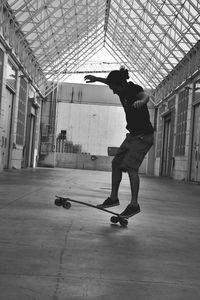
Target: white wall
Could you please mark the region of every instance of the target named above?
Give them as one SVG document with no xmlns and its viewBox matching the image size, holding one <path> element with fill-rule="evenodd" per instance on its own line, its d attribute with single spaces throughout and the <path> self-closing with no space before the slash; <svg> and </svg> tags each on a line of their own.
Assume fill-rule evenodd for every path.
<svg viewBox="0 0 200 300">
<path fill-rule="evenodd" d="M 67 138 L 75 144 L 82 144 L 82 152 L 86 152 L 95 155 L 107 155 L 107 147 L 118 147 L 122 142 L 127 132 L 125 128 L 126 124 L 124 112 L 122 107 L 118 107 L 98 105 L 91 105 L 68 103 L 58 103 L 57 114 L 57 136 L 61 130 L 67 130 Z"/>
<path fill-rule="evenodd" d="M 58 89 L 58 101 L 61 101 L 71 103 L 84 103 L 95 104 L 112 105 L 121 106 L 121 104 L 118 96 L 113 94 L 112 90 L 106 85 L 85 84 L 67 83 L 61 83 Z"/>
</svg>

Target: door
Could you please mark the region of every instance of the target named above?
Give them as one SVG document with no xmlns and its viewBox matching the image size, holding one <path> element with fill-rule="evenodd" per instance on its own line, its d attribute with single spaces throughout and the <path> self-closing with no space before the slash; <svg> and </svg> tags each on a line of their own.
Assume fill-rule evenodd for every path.
<svg viewBox="0 0 200 300">
<path fill-rule="evenodd" d="M 200 182 L 200 103 L 194 106 L 194 121 L 193 130 L 192 149 L 191 170 L 191 174 L 190 177 L 192 181 Z"/>
<path fill-rule="evenodd" d="M 10 143 L 11 138 L 12 118 L 13 101 L 14 95 L 10 90 L 6 89 L 6 99 L 4 109 L 3 125 L 2 134 L 2 160 L 3 168 L 5 169 L 9 168 L 10 151 L 11 141 Z"/>
<path fill-rule="evenodd" d="M 29 138 L 30 136 L 29 141 L 29 145 L 28 154 L 29 152 L 28 161 L 28 165 L 29 167 L 33 167 L 34 159 L 34 139 L 35 123 L 35 116 L 31 114 L 30 117 L 30 125 Z"/>
<path fill-rule="evenodd" d="M 35 141 L 35 137 L 36 115 L 36 111 L 34 107 L 32 107 L 32 101 L 29 100 L 28 102 L 27 117 L 26 127 L 25 142 L 23 153 L 24 161 L 24 167 L 33 167 L 34 165 L 34 151 Z"/>
<path fill-rule="evenodd" d="M 171 138 L 170 140 L 171 134 L 171 115 L 172 114 L 168 115 L 164 118 L 164 129 L 163 142 L 162 161 L 161 175 L 170 177 L 171 175 L 171 167 L 172 159 L 171 154 L 172 150 L 170 146 L 171 146 Z"/>
</svg>

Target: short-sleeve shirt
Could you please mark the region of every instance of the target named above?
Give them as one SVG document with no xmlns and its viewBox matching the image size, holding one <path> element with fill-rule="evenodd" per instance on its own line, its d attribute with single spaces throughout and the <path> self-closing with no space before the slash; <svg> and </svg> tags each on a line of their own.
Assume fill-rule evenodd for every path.
<svg viewBox="0 0 200 300">
<path fill-rule="evenodd" d="M 127 125 L 126 127 L 129 132 L 133 135 L 144 134 L 148 134 L 153 133 L 154 130 L 152 125 L 150 121 L 150 117 L 148 109 L 146 104 L 141 107 L 141 108 L 137 109 L 132 106 L 135 101 L 139 100 L 137 96 L 138 94 L 139 93 L 144 91 L 142 87 L 131 82 L 128 83 L 129 86 L 125 95 L 120 97 L 120 100 L 124 109 L 126 117 Z"/>
</svg>

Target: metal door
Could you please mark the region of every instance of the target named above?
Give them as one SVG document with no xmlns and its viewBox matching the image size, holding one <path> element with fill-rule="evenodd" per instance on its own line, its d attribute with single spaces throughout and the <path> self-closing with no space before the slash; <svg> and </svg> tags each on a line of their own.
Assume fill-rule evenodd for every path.
<svg viewBox="0 0 200 300">
<path fill-rule="evenodd" d="M 191 169 L 191 173 L 190 177 L 192 181 L 200 182 L 200 104 L 198 104 L 194 106 L 194 120 L 193 133 L 192 150 Z"/>
<path fill-rule="evenodd" d="M 13 99 L 14 95 L 10 90 L 6 89 L 6 99 L 4 109 L 3 125 L 2 134 L 2 164 L 4 169 L 10 168 L 9 167 L 10 149 L 10 145 L 12 122 L 12 115 L 13 103 Z"/>
<path fill-rule="evenodd" d="M 29 141 L 29 145 L 28 154 L 29 152 L 28 161 L 28 165 L 29 167 L 33 167 L 34 159 L 34 141 L 35 135 L 34 137 L 35 127 L 35 116 L 31 114 L 30 117 L 30 122 Z"/>
<path fill-rule="evenodd" d="M 171 176 L 171 161 L 172 163 L 171 156 L 171 150 L 172 150 L 170 146 L 171 142 L 170 138 L 171 134 L 171 115 L 169 115 L 164 118 L 164 129 L 163 142 L 162 161 L 161 175 L 164 176 Z"/>
</svg>

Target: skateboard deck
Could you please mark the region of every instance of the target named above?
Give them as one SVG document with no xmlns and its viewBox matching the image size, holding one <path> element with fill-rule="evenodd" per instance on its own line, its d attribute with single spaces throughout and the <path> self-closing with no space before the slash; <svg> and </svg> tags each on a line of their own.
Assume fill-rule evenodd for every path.
<svg viewBox="0 0 200 300">
<path fill-rule="evenodd" d="M 95 205 L 93 205 L 89 203 L 72 199 L 67 197 L 55 196 L 56 197 L 55 201 L 55 205 L 57 206 L 61 206 L 66 209 L 70 209 L 71 207 L 71 202 L 72 202 L 90 207 L 106 212 L 110 214 L 112 214 L 112 216 L 110 219 L 111 223 L 118 224 L 116 223 L 120 223 L 120 225 L 124 227 L 128 225 L 128 220 L 125 218 L 124 218 L 117 213 L 107 209 L 99 207 Z"/>
</svg>

